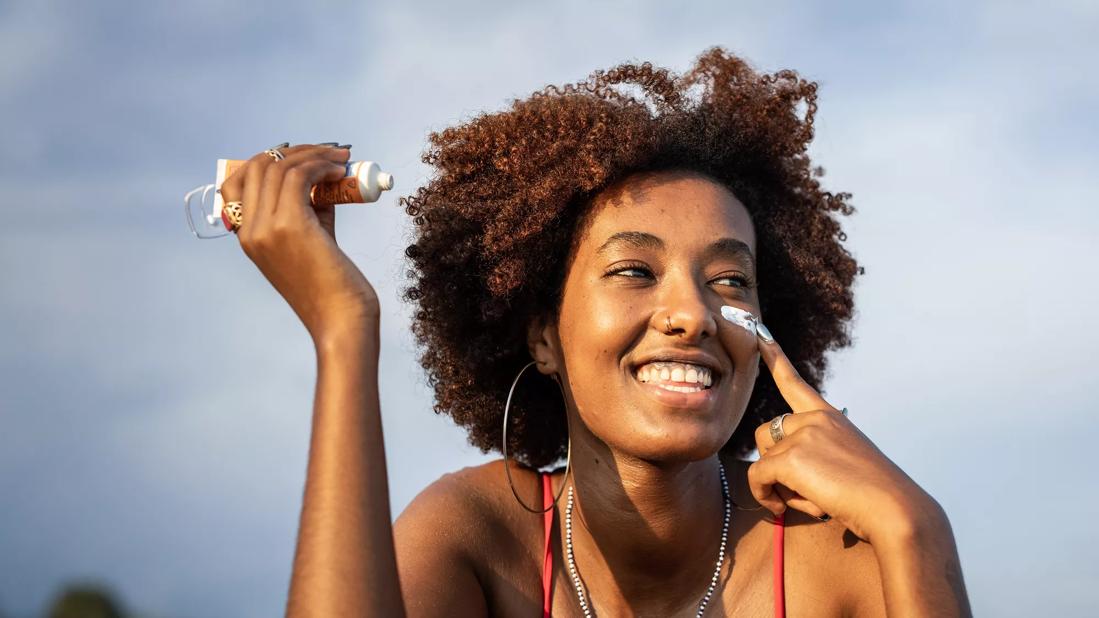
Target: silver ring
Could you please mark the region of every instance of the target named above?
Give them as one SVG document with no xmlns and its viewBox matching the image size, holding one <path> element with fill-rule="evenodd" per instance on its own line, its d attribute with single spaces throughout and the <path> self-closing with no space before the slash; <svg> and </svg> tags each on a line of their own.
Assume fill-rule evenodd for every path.
<svg viewBox="0 0 1099 618">
<path fill-rule="evenodd" d="M 774 418 L 771 422 L 769 429 L 770 435 L 774 443 L 777 443 L 782 440 L 785 436 L 783 429 L 783 419 L 791 413 L 785 413 Z"/>
<path fill-rule="evenodd" d="M 264 150 L 265 154 L 269 155 L 275 162 L 280 161 L 284 159 L 285 155 L 277 148 L 270 148 L 272 149 Z"/>
</svg>

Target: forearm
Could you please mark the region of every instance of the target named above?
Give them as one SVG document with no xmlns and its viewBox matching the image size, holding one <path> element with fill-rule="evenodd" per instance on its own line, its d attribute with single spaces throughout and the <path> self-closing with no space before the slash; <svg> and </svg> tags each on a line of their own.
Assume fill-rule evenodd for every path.
<svg viewBox="0 0 1099 618">
<path fill-rule="evenodd" d="M 400 616 L 404 614 L 395 560 L 378 390 L 378 367 L 379 345 L 378 320 L 376 313 L 354 327 L 344 329 L 317 340 L 317 381 L 307 475 L 287 609 L 288 617 L 323 616 Z"/>
<path fill-rule="evenodd" d="M 890 533 L 873 542 L 879 565 L 887 613 L 891 618 L 910 617 L 968 617 L 972 615 L 966 592 L 958 554 L 949 521 L 939 505 L 928 497 L 927 502 L 896 516 L 898 523 Z"/>
</svg>

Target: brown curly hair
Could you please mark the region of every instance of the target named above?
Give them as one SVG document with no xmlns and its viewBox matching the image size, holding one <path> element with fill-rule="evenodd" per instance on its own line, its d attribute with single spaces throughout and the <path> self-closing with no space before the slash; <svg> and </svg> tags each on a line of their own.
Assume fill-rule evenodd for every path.
<svg viewBox="0 0 1099 618">
<path fill-rule="evenodd" d="M 503 407 L 514 376 L 530 359 L 526 328 L 534 317 L 558 315 L 568 260 L 594 196 L 610 184 L 634 173 L 674 169 L 701 173 L 728 187 L 748 209 L 756 230 L 760 304 L 769 327 L 805 380 L 818 389 L 826 369 L 825 351 L 850 345 L 846 326 L 853 313 L 853 282 L 861 269 L 842 243 L 846 238 L 833 213 L 851 214 L 850 194 L 825 192 L 818 181 L 824 170 L 812 167 L 806 152 L 812 138 L 817 86 L 790 70 L 761 75 L 737 56 L 715 47 L 702 54 L 689 72 L 680 76 L 648 64 L 623 64 L 565 87 L 549 86 L 502 112 L 482 114 L 464 124 L 433 134 L 422 160 L 437 169 L 431 181 L 400 202 L 415 222 L 413 243 L 405 251 L 412 264 L 403 298 L 415 305 L 412 328 L 422 352 L 420 359 L 435 394 L 435 412 L 448 414 L 484 452 L 500 450 Z M 558 387 L 540 375 L 523 383 L 509 417 L 509 451 L 530 466 L 545 466 L 565 456 L 566 428 Z M 762 370 L 744 418 L 724 449 L 739 457 L 754 448 L 754 427 L 786 408 L 768 371 Z"/>
</svg>

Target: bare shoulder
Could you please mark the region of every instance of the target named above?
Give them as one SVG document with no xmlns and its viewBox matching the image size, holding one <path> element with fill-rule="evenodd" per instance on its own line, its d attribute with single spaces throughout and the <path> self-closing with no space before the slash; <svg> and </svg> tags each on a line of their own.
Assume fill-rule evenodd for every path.
<svg viewBox="0 0 1099 618">
<path fill-rule="evenodd" d="M 410 523 L 423 520 L 462 522 L 467 532 L 480 528 L 491 529 L 500 524 L 502 519 L 510 519 L 514 517 L 518 504 L 508 485 L 503 460 L 495 460 L 480 465 L 467 467 L 443 475 L 423 490 L 409 505 L 399 518 L 398 522 L 408 518 Z M 542 496 L 539 475 L 532 470 L 511 464 L 510 471 L 515 490 L 526 503 L 533 507 L 540 507 Z"/>
<path fill-rule="evenodd" d="M 877 558 L 873 546 L 859 539 L 836 520 L 822 522 L 800 511 L 788 509 L 785 516 L 784 564 L 788 613 L 792 615 L 808 615 L 885 616 L 884 599 Z M 757 506 L 747 489 L 747 468 L 753 462 L 727 461 L 727 468 L 732 474 L 734 489 L 739 504 Z M 770 529 L 769 515 L 761 511 L 756 513 L 759 518 L 757 525 Z M 832 608 L 822 612 L 825 607 Z"/>
<path fill-rule="evenodd" d="M 512 570 L 502 567 L 529 564 L 531 543 L 537 539 L 539 519 L 532 516 L 522 517 L 506 481 L 502 461 L 498 460 L 445 474 L 425 488 L 405 509 L 394 524 L 394 535 L 403 594 L 411 616 L 432 616 L 455 615 L 456 608 L 461 608 L 462 615 L 481 616 L 495 613 L 500 604 L 498 592 L 501 573 L 522 573 L 524 569 Z M 541 498 L 537 473 L 513 466 L 511 470 L 516 489 L 530 506 L 539 506 Z M 510 582 L 514 586 L 524 582 Z"/>
</svg>

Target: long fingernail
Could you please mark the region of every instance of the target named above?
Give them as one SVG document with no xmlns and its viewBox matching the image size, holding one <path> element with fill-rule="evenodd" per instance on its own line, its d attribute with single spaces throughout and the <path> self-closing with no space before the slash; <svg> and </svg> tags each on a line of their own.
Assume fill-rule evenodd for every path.
<svg viewBox="0 0 1099 618">
<path fill-rule="evenodd" d="M 343 145 L 339 145 L 338 148 L 343 149 L 350 149 L 353 147 L 349 144 L 345 144 Z"/>
<path fill-rule="evenodd" d="M 274 147 L 275 148 L 285 148 L 289 146 L 291 144 L 288 142 L 284 142 Z"/>
<path fill-rule="evenodd" d="M 338 142 L 326 142 L 318 144 L 322 146 L 335 147 L 338 145 Z"/>
<path fill-rule="evenodd" d="M 756 329 L 757 329 L 757 333 L 760 339 L 767 343 L 772 343 L 774 339 L 770 332 L 762 322 L 757 322 Z"/>
</svg>

